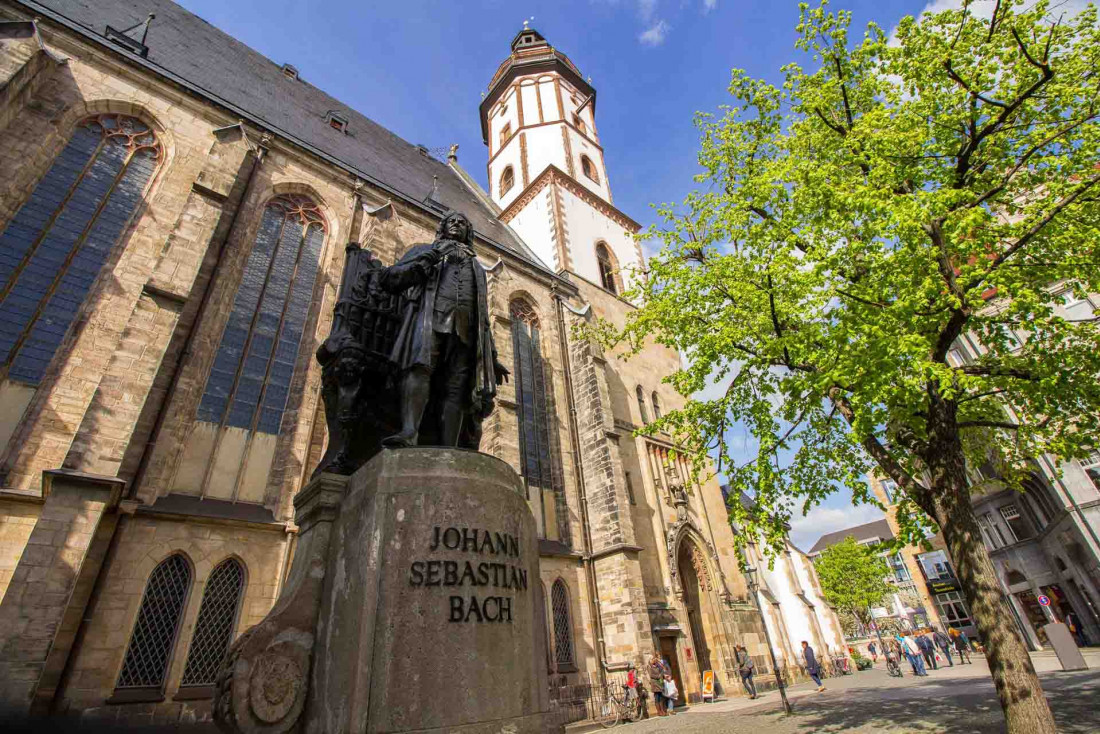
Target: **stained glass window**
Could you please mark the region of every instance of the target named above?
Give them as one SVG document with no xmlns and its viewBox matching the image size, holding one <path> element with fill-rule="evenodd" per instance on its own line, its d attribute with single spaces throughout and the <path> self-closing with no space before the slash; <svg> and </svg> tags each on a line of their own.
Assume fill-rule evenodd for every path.
<svg viewBox="0 0 1100 734">
<path fill-rule="evenodd" d="M 554 439 L 555 418 L 550 406 L 552 402 L 552 392 L 540 346 L 540 322 L 533 308 L 525 300 L 517 299 L 511 303 L 512 337 L 517 410 L 520 436 L 521 473 L 530 489 L 553 490 L 555 499 L 558 537 L 565 543 L 569 539 L 568 516 L 559 454 Z"/>
<path fill-rule="evenodd" d="M 215 684 L 216 677 L 229 646 L 240 606 L 245 578 L 244 569 L 241 563 L 230 557 L 214 568 L 206 584 L 185 669 L 180 686 L 206 686 Z"/>
<path fill-rule="evenodd" d="M 162 686 L 191 583 L 191 566 L 181 554 L 174 554 L 165 559 L 155 568 L 148 581 L 117 684 L 115 689 L 158 688 Z"/>
<path fill-rule="evenodd" d="M 324 221 L 316 205 L 305 196 L 283 195 L 272 200 L 265 208 L 257 236 L 247 261 L 214 361 L 198 411 L 199 420 L 273 434 L 278 433 L 286 403 L 316 279 L 325 232 Z"/>
<path fill-rule="evenodd" d="M 111 251 L 133 215 L 161 158 L 161 147 L 153 131 L 137 119 L 125 115 L 103 114 L 82 121 L 54 162 L 0 236 L 0 365 L 9 365 L 8 377 L 32 385 L 38 385 Z"/>
<path fill-rule="evenodd" d="M 574 665 L 574 650 L 568 592 L 563 581 L 559 578 L 553 585 L 551 590 L 554 633 L 554 639 L 555 661 L 559 667 Z"/>
</svg>

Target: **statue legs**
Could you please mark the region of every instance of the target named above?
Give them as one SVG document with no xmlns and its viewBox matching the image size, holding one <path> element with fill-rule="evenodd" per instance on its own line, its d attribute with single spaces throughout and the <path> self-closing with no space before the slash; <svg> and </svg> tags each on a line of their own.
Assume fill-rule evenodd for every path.
<svg viewBox="0 0 1100 734">
<path fill-rule="evenodd" d="M 408 371 L 402 382 L 401 391 L 402 429 L 400 433 L 383 439 L 382 444 L 389 448 L 396 448 L 417 445 L 420 424 L 429 399 L 431 383 L 431 371 L 424 367 L 418 366 Z"/>
</svg>

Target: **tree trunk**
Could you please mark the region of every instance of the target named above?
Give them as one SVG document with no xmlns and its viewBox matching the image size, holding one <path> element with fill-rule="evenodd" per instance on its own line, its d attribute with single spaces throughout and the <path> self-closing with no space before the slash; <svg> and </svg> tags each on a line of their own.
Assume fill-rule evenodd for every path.
<svg viewBox="0 0 1100 734">
<path fill-rule="evenodd" d="M 935 519 L 941 528 L 965 598 L 984 642 L 988 662 L 1005 717 L 1009 734 L 1056 734 L 1056 729 L 1052 714 L 1026 647 L 1013 624 L 1013 616 L 1003 595 L 991 560 L 982 539 L 972 508 L 964 456 L 956 427 L 954 405 L 933 399 L 931 440 L 925 458 L 931 479 L 928 499 Z"/>
</svg>

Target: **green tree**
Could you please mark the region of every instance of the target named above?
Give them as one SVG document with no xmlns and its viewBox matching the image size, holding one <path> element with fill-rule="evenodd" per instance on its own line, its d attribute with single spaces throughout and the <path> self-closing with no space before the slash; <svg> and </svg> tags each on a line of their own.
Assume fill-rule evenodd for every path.
<svg viewBox="0 0 1100 734">
<path fill-rule="evenodd" d="M 891 591 L 891 586 L 886 580 L 890 573 L 888 566 L 875 549 L 858 544 L 850 535 L 841 542 L 826 549 L 815 562 L 815 568 L 819 577 L 826 600 L 839 611 L 855 618 L 866 628 L 871 623 L 870 608 L 880 603 Z"/>
<path fill-rule="evenodd" d="M 1084 456 L 1100 415 L 1100 335 L 1095 318 L 1077 322 L 1058 316 L 1059 288 L 1067 286 L 1077 295 L 1100 290 L 1099 169 L 1100 34 L 1094 6 L 1071 18 L 1050 17 L 1045 0 L 1025 10 L 1019 2 L 983 3 L 991 19 L 976 18 L 970 7 L 902 20 L 892 37 L 872 23 L 860 39 L 849 39 L 850 13 L 802 6 L 796 46 L 810 61 L 786 65 L 779 87 L 733 71 L 730 104 L 714 115 L 700 114 L 702 186 L 680 204 L 659 207 L 664 223 L 649 232 L 663 246 L 634 297 L 640 307 L 619 331 L 607 323 L 594 326 L 597 338 L 635 348 L 648 337 L 682 351 L 690 363 L 668 380 L 687 397 L 716 382 L 729 387 L 715 400 L 694 400 L 645 429 L 671 431 L 701 472 L 714 454 L 734 487 L 754 496 L 754 508 L 731 507 L 733 520 L 778 546 L 794 503 L 806 510 L 843 485 L 858 502 L 873 502 L 863 478 L 872 467 L 899 484 L 903 541 L 919 542 L 922 523 L 939 526 L 988 652 L 990 667 L 1010 733 L 1053 733 L 1055 725 L 1025 647 L 1015 630 L 972 512 L 967 464 L 997 454 L 1008 484 L 1017 487 L 1030 459 L 1046 452 L 1069 458 Z M 749 428 L 759 448 L 754 461 L 730 464 L 726 430 L 737 421 Z M 948 355 L 964 334 L 981 342 L 981 356 L 963 365 Z"/>
</svg>

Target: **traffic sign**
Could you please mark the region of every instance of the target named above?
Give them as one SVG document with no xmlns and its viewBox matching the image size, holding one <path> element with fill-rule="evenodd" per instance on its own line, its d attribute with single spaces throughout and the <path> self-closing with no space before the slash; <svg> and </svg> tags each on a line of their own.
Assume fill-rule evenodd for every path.
<svg viewBox="0 0 1100 734">
<path fill-rule="evenodd" d="M 1050 606 L 1050 598 L 1044 595 L 1040 595 L 1038 598 L 1038 603 L 1043 606 Z"/>
</svg>

